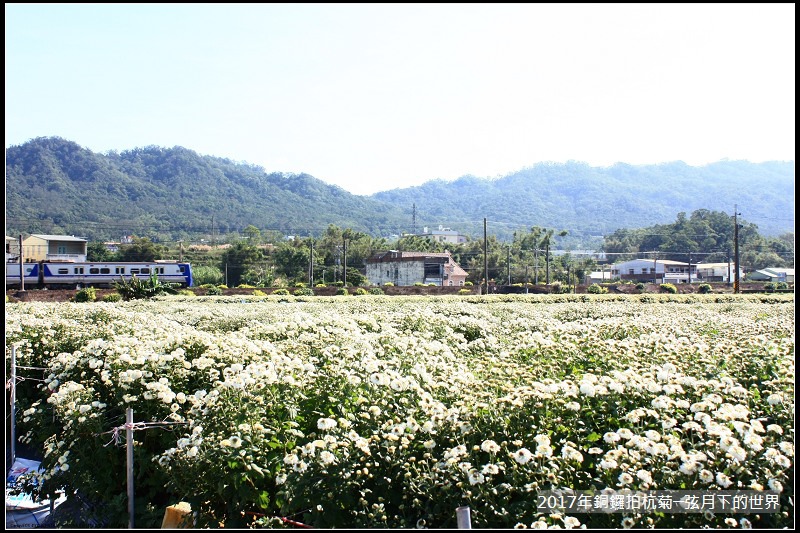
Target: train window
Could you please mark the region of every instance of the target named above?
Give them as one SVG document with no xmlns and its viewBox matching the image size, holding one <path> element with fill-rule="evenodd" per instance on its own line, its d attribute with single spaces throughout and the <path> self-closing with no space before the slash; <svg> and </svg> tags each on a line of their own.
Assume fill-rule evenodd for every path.
<svg viewBox="0 0 800 533">
<path fill-rule="evenodd" d="M 59 268 L 57 272 L 59 273 L 57 274 L 68 274 L 69 272 L 70 271 L 66 268 Z"/>
<path fill-rule="evenodd" d="M 98 274 L 100 273 L 100 269 L 96 267 L 90 267 L 89 272 L 91 274 Z"/>
<path fill-rule="evenodd" d="M 158 274 L 164 274 L 165 271 L 164 267 L 159 267 L 155 269 Z"/>
<path fill-rule="evenodd" d="M 180 265 L 179 269 L 181 273 L 185 273 L 185 266 L 181 265 Z"/>
<path fill-rule="evenodd" d="M 115 274 L 124 274 L 125 272 L 125 268 L 123 267 L 118 267 L 115 267 Z"/>
<path fill-rule="evenodd" d="M 146 267 L 145 268 L 141 268 L 140 272 L 142 273 L 140 274 L 148 274 L 150 273 L 150 269 Z"/>
<path fill-rule="evenodd" d="M 84 268 L 82 267 L 75 267 L 75 274 L 84 274 Z"/>
<path fill-rule="evenodd" d="M 104 267 L 102 268 L 100 268 L 100 273 L 103 274 L 109 274 L 110 272 L 110 268 Z"/>
<path fill-rule="evenodd" d="M 139 269 L 137 268 L 131 268 L 130 271 L 131 274 L 139 274 Z"/>
</svg>

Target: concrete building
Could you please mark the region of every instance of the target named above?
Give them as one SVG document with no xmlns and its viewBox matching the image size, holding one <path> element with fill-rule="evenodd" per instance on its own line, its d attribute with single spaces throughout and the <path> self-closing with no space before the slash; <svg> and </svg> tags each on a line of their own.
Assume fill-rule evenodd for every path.
<svg viewBox="0 0 800 533">
<path fill-rule="evenodd" d="M 35 262 L 43 260 L 54 261 L 79 262 L 85 262 L 87 257 L 88 243 L 86 239 L 78 238 L 73 236 L 34 234 L 23 240 L 23 260 L 27 262 Z"/>
<path fill-rule="evenodd" d="M 794 283 L 794 268 L 765 268 L 751 273 L 748 277 L 749 280 L 758 281 L 777 282 Z"/>
<path fill-rule="evenodd" d="M 649 283 L 669 283 L 730 282 L 735 275 L 735 269 L 733 265 L 728 263 L 690 263 L 668 260 L 636 259 L 612 265 L 611 270 L 612 278 L 618 278 L 624 281 L 631 281 Z M 740 267 L 740 279 L 744 278 L 743 271 Z"/>
<path fill-rule="evenodd" d="M 429 238 L 436 242 L 457 244 L 466 243 L 468 239 L 465 235 L 462 235 L 448 227 L 446 227 L 439 225 L 437 230 L 433 230 L 429 231 L 428 227 L 423 227 L 423 233 L 418 235 L 420 236 Z"/>
<path fill-rule="evenodd" d="M 730 283 L 734 281 L 735 277 L 735 266 L 733 262 L 725 262 L 723 263 L 698 263 L 696 266 L 697 275 L 698 279 L 692 281 L 709 282 L 721 282 Z M 740 280 L 744 280 L 744 271 L 740 266 Z"/>
<path fill-rule="evenodd" d="M 411 286 L 417 283 L 432 284 L 439 286 L 463 286 L 468 274 L 453 259 L 449 252 L 440 253 L 406 252 L 393 250 L 372 255 L 366 262 L 366 277 L 372 285 L 383 285 L 387 283 L 391 283 L 397 286 Z"/>
</svg>

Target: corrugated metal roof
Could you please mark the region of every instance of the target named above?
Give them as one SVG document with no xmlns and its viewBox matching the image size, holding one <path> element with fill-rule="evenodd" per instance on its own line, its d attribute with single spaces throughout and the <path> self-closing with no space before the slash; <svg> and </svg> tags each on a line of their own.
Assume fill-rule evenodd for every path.
<svg viewBox="0 0 800 533">
<path fill-rule="evenodd" d="M 49 241 L 66 241 L 83 242 L 87 242 L 87 239 L 79 238 L 74 236 L 58 235 L 37 234 L 33 234 L 30 236 L 35 237 Z"/>
</svg>

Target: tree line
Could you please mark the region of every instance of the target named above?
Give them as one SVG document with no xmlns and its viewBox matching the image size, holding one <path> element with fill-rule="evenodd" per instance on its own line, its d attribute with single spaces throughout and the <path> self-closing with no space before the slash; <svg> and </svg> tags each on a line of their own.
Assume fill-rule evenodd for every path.
<svg viewBox="0 0 800 533">
<path fill-rule="evenodd" d="M 588 273 L 599 269 L 598 257 L 561 249 L 569 231 L 534 226 L 525 231 L 515 232 L 511 240 L 501 241 L 494 235 L 457 244 L 437 241 L 426 235 L 404 235 L 394 241 L 330 224 L 320 237 L 287 237 L 271 232 L 263 232 L 253 225 L 248 226 L 240 237 L 222 247 L 204 251 L 156 243 L 145 237 L 134 237 L 132 244 L 122 245 L 117 253 L 110 252 L 101 241 L 88 243 L 89 261 L 150 261 L 160 259 L 181 259 L 192 263 L 196 284 L 269 286 L 307 284 L 346 284 L 355 286 L 368 284 L 365 274 L 366 260 L 375 253 L 391 250 L 435 253 L 447 251 L 468 274 L 468 282 L 483 283 L 485 271 L 490 279 L 499 284 L 534 283 L 559 283 L 571 285 Z M 788 233 L 773 239 L 760 235 L 756 226 L 722 212 L 699 209 L 688 216 L 681 211 L 673 223 L 632 230 L 620 229 L 605 237 L 599 253 L 605 254 L 608 262 L 618 262 L 654 253 L 660 258 L 696 264 L 733 261 L 737 237 L 741 265 L 748 271 L 771 267 L 794 267 L 794 233 Z M 738 236 L 734 225 L 738 223 Z"/>
</svg>

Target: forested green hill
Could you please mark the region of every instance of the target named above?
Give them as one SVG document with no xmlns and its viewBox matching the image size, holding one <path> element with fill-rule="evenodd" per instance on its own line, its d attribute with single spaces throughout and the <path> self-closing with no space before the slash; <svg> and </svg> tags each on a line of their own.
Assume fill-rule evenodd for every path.
<svg viewBox="0 0 800 533">
<path fill-rule="evenodd" d="M 491 233 L 503 241 L 533 226 L 569 230 L 569 244 L 574 247 L 596 245 L 601 237 L 622 228 L 638 228 L 674 221 L 678 213 L 706 209 L 733 213 L 734 207 L 765 236 L 794 231 L 794 162 L 725 161 L 697 168 L 680 162 L 645 166 L 619 164 L 602 169 L 578 162 L 539 164 L 494 180 L 466 176 L 451 182 L 436 180 L 420 186 L 358 196 L 306 174 L 269 173 L 259 166 L 203 155 L 182 147 L 166 148 L 152 146 L 100 155 L 59 137 L 43 137 L 6 149 L 6 235 L 37 233 L 71 234 L 94 240 L 116 240 L 123 235 L 146 236 L 159 241 L 208 238 L 225 239 L 237 236 L 250 224 L 269 235 L 320 235 L 330 224 L 383 237 L 443 225 L 475 238 L 482 238 L 484 217 Z"/>
<path fill-rule="evenodd" d="M 415 204 L 421 218 L 430 219 L 434 214 L 455 229 L 467 228 L 476 234 L 484 216 L 495 232 L 499 231 L 498 223 L 514 226 L 539 226 L 569 230 L 572 237 L 609 234 L 620 228 L 640 228 L 674 221 L 676 214 L 703 209 L 733 213 L 736 205 L 744 219 L 757 225 L 762 234 L 773 236 L 792 231 L 794 227 L 794 162 L 751 163 L 744 161 L 724 161 L 696 168 L 679 162 L 658 165 L 634 166 L 620 163 L 610 167 L 601 168 L 575 162 L 563 164 L 542 163 L 494 180 L 481 179 L 469 176 L 450 182 L 432 181 L 417 187 L 380 192 L 374 198 L 400 205 Z"/>
</svg>

